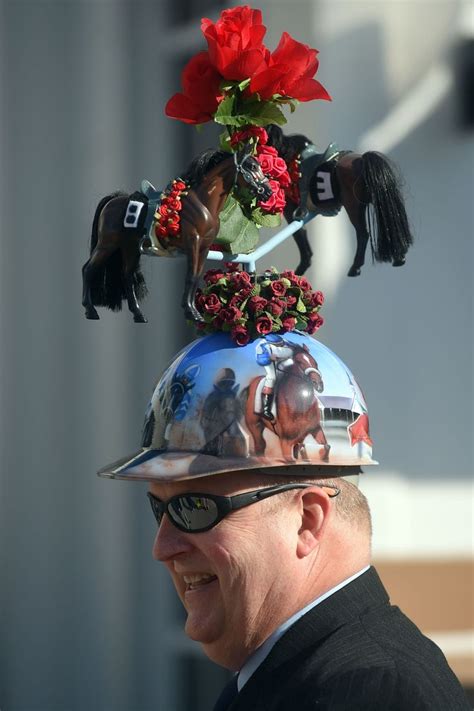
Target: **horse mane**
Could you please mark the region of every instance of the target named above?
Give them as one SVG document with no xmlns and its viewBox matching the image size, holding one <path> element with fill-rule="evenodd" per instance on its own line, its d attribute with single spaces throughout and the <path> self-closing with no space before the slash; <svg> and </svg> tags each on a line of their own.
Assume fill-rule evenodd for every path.
<svg viewBox="0 0 474 711">
<path fill-rule="evenodd" d="M 231 155 L 227 152 L 218 150 L 208 149 L 197 156 L 189 165 L 185 173 L 181 176 L 184 182 L 188 183 L 192 188 L 199 184 L 207 173 Z"/>
<path fill-rule="evenodd" d="M 266 128 L 269 138 L 269 145 L 275 148 L 283 159 L 288 162 L 292 160 L 297 155 L 302 152 L 304 148 L 312 143 L 311 139 L 302 134 L 293 134 L 286 136 L 280 127 L 274 124 L 270 124 Z"/>
</svg>

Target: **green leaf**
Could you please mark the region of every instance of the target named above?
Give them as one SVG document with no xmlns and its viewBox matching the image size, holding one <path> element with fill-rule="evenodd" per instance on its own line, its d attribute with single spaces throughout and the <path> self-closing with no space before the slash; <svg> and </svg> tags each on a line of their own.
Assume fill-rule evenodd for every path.
<svg viewBox="0 0 474 711">
<path fill-rule="evenodd" d="M 259 233 L 256 225 L 245 216 L 239 203 L 231 196 L 229 196 L 220 214 L 220 229 L 216 241 L 224 246 L 229 251 L 233 254 L 246 253 L 253 251 L 258 243 Z"/>
<path fill-rule="evenodd" d="M 248 78 L 237 84 L 239 85 L 237 85 L 240 91 L 242 91 L 250 85 L 251 80 L 252 79 Z"/>
<path fill-rule="evenodd" d="M 297 330 L 301 330 L 304 331 L 305 329 L 307 324 L 306 321 L 299 319 L 298 319 L 295 327 Z"/>
<path fill-rule="evenodd" d="M 274 227 L 278 227 L 281 223 L 281 214 L 271 214 L 263 213 L 260 208 L 257 208 L 252 211 L 252 218 L 255 223 L 264 227 L 270 228 Z"/>
<path fill-rule="evenodd" d="M 244 109 L 248 118 L 248 122 L 258 126 L 264 126 L 273 123 L 279 125 L 283 125 L 287 123 L 286 119 L 280 108 L 273 101 L 253 101 L 244 103 Z"/>
<path fill-rule="evenodd" d="M 296 109 L 300 102 L 296 99 L 275 94 L 273 95 L 272 100 L 279 104 L 285 104 L 290 106 L 291 113 L 294 113 Z"/>
<path fill-rule="evenodd" d="M 225 125 L 235 125 L 235 118 L 233 115 L 233 111 L 235 103 L 235 100 L 233 96 L 228 96 L 220 103 L 214 118 L 214 120 L 218 123 Z"/>
<path fill-rule="evenodd" d="M 296 306 L 296 310 L 300 313 L 306 313 L 307 309 L 302 299 L 300 298 L 299 298 Z"/>
<path fill-rule="evenodd" d="M 232 152 L 232 149 L 230 145 L 230 137 L 227 131 L 223 131 L 219 136 L 219 148 L 224 151 L 228 152 Z"/>
</svg>

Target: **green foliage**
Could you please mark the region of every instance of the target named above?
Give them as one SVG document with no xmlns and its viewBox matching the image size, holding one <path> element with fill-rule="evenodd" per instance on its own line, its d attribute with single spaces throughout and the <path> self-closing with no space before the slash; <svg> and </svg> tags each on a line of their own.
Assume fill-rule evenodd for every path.
<svg viewBox="0 0 474 711">
<path fill-rule="evenodd" d="M 260 208 L 255 208 L 257 209 L 252 210 L 252 220 L 258 225 L 269 228 L 278 227 L 281 223 L 281 214 L 275 214 L 263 213 Z"/>
<path fill-rule="evenodd" d="M 239 101 L 239 97 L 233 94 L 228 94 L 220 103 L 214 116 L 214 120 L 221 125 L 239 127 L 248 125 L 265 126 L 272 123 L 279 125 L 284 125 L 287 121 L 283 113 L 277 104 L 272 101 L 259 101 L 253 98 L 249 101 Z M 290 103 L 287 101 L 278 103 Z"/>
<path fill-rule="evenodd" d="M 256 248 L 259 238 L 259 232 L 257 226 L 245 216 L 239 203 L 236 199 L 229 195 L 220 216 L 220 229 L 216 241 L 233 254 L 244 253 L 250 253 Z"/>
</svg>

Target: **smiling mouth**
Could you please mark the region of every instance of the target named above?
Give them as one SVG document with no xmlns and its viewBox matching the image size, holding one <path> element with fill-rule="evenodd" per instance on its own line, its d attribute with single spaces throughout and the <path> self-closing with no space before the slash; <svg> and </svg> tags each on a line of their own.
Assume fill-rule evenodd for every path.
<svg viewBox="0 0 474 711">
<path fill-rule="evenodd" d="M 198 589 L 203 587 L 217 580 L 217 576 L 213 575 L 184 575 L 183 579 L 186 585 L 186 592 L 189 591 Z"/>
</svg>

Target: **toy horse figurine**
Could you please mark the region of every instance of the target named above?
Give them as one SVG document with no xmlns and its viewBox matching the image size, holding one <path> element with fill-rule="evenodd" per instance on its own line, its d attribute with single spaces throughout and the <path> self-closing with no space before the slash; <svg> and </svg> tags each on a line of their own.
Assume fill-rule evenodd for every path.
<svg viewBox="0 0 474 711">
<path fill-rule="evenodd" d="M 278 126 L 273 125 L 267 128 L 271 144 L 287 162 L 293 182 L 287 192 L 284 214 L 287 221 L 304 218 L 310 213 L 330 216 L 337 214 L 343 206 L 356 232 L 357 248 L 353 263 L 348 272 L 348 276 L 359 276 L 364 262 L 366 249 L 369 238 L 374 262 L 392 262 L 393 266 L 404 265 L 407 251 L 413 241 L 409 226 L 403 199 L 395 173 L 386 157 L 378 153 L 368 152 L 361 155 L 350 151 L 339 151 L 332 143 L 322 155 L 307 137 L 299 134 L 285 136 Z M 302 228 L 294 236 L 300 252 L 300 263 L 295 271 L 299 275 L 304 274 L 311 264 L 312 251 L 308 241 L 306 230 Z M 369 213 L 369 203 L 374 209 Z"/>
<path fill-rule="evenodd" d="M 150 238 L 151 244 L 143 253 L 172 255 L 181 251 L 187 256 L 187 272 L 182 304 L 186 318 L 197 322 L 203 320 L 194 303 L 195 294 L 210 247 L 216 238 L 220 227 L 219 215 L 229 194 L 235 186 L 244 187 L 261 200 L 267 200 L 273 192 L 257 160 L 251 154 L 251 150 L 244 146 L 239 152 L 232 154 L 221 151 L 206 151 L 193 161 L 182 179 L 174 182 L 179 187 L 169 191 L 155 215 L 157 219 L 151 229 L 158 228 L 148 239 L 146 228 L 151 221 L 147 208 L 157 204 L 143 192 L 128 194 L 117 192 L 103 198 L 97 207 L 93 223 L 90 252 L 90 257 L 83 267 L 83 304 L 87 319 L 99 319 L 95 306 L 105 306 L 113 310 L 121 310 L 122 301 L 126 299 L 135 322 L 147 322 L 138 304 L 147 291 L 139 266 L 141 244 Z M 174 216 L 160 223 L 159 218 L 170 214 Z"/>
</svg>

